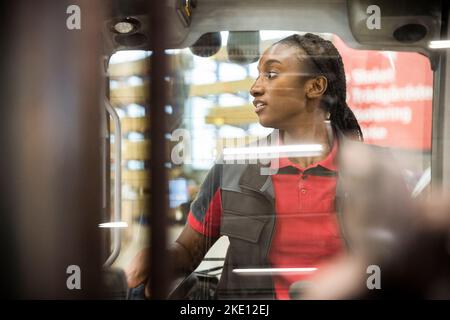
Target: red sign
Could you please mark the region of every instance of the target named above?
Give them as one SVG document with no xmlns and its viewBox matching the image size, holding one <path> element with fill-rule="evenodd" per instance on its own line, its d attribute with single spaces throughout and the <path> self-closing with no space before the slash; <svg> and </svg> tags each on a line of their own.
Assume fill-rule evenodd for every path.
<svg viewBox="0 0 450 320">
<path fill-rule="evenodd" d="M 432 79 L 432 72 L 428 58 L 418 53 L 402 52 L 357 50 L 347 47 L 342 40 L 335 36 L 332 41 L 342 55 L 347 81 L 347 103 L 355 114 L 362 128 L 366 143 L 391 147 L 421 150 L 431 150 L 432 101 L 433 88 Z"/>
</svg>

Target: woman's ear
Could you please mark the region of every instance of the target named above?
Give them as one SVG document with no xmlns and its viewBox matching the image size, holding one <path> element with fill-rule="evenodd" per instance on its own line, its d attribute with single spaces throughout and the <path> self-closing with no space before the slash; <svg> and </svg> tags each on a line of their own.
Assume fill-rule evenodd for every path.
<svg viewBox="0 0 450 320">
<path fill-rule="evenodd" d="M 314 78 L 307 81 L 306 84 L 306 94 L 307 98 L 311 99 L 318 98 L 324 95 L 325 92 L 327 88 L 327 78 L 323 76 L 319 76 Z"/>
</svg>

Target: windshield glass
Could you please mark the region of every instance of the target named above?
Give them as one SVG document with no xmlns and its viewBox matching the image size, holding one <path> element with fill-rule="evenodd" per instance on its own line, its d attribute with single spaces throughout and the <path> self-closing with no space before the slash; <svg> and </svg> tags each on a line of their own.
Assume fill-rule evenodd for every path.
<svg viewBox="0 0 450 320">
<path fill-rule="evenodd" d="M 260 123 L 254 101 L 267 93 L 253 92 L 256 80 L 269 69 L 263 70 L 258 58 L 276 42 L 292 34 L 305 35 L 302 31 L 258 31 L 257 51 L 243 57 L 249 61 L 242 61 L 229 50 L 230 32 L 225 31 L 214 35 L 222 41 L 216 49 L 208 46 L 167 51 L 170 67 L 170 102 L 165 108 L 168 120 L 167 141 L 170 147 L 169 180 L 169 228 L 170 242 L 175 241 L 186 223 L 202 234 L 219 238 L 196 270 L 202 274 L 220 277 L 230 239 L 236 238 L 238 244 L 244 246 L 239 226 L 235 226 L 236 217 L 223 211 L 233 209 L 223 207 L 225 201 L 243 201 L 242 206 L 235 206 L 238 216 L 248 210 L 266 210 L 256 202 L 226 194 L 217 195 L 217 186 L 206 177 L 226 148 L 232 151 L 236 148 L 244 147 L 271 134 L 275 128 Z M 331 34 L 318 34 L 322 39 L 331 41 L 341 55 L 345 72 L 346 102 L 358 121 L 366 144 L 387 147 L 402 164 L 401 173 L 410 192 L 414 192 L 418 182 L 430 167 L 432 100 L 433 93 L 432 72 L 428 58 L 420 54 L 408 52 L 356 50 L 347 46 L 338 36 Z M 291 165 L 301 169 L 288 175 L 274 175 L 272 179 L 274 196 L 278 199 L 275 208 L 277 219 L 273 222 L 274 232 L 263 235 L 272 237 L 268 266 L 272 267 L 270 272 L 275 280 L 275 294 L 282 299 L 288 299 L 289 284 L 301 279 L 306 279 L 323 264 L 339 253 L 343 244 L 335 216 L 335 177 L 311 173 L 311 179 L 298 180 L 306 171 L 297 164 Z M 129 226 L 123 233 L 122 252 L 115 265 L 125 266 L 136 253 L 148 243 L 148 223 L 144 218 L 150 209 L 144 205 L 150 195 L 149 184 L 145 171 L 149 169 L 149 156 L 147 147 L 150 140 L 148 124 L 144 120 L 150 113 L 144 90 L 149 80 L 147 68 L 151 53 L 142 51 L 123 51 L 115 54 L 111 59 L 109 68 L 111 101 L 121 117 L 122 127 L 123 155 L 122 201 L 123 219 Z M 243 230 L 250 242 L 264 229 L 265 217 L 274 213 L 261 212 L 262 220 L 255 219 L 256 230 Z M 207 57 L 199 56 L 208 51 L 217 53 Z M 293 94 L 286 86 L 285 95 Z M 322 161 L 335 161 L 326 156 Z M 416 68 L 414 73 L 409 72 L 412 65 Z M 291 259 L 293 254 L 304 258 Z M 245 207 L 245 201 L 250 201 L 250 207 Z M 191 207 L 197 197 L 197 206 Z M 264 272 L 257 267 L 254 272 Z M 289 235 L 286 239 L 282 237 L 284 233 Z M 329 170 L 338 170 L 330 165 Z"/>
</svg>

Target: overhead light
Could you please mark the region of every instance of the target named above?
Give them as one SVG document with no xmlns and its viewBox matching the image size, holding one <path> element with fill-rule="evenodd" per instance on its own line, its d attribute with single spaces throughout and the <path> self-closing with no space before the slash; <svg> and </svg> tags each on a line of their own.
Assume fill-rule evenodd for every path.
<svg viewBox="0 0 450 320">
<path fill-rule="evenodd" d="M 439 49 L 450 48 L 450 40 L 438 40 L 434 41 L 430 41 L 429 46 L 429 48 L 434 49 Z"/>
<path fill-rule="evenodd" d="M 118 33 L 125 34 L 132 32 L 134 29 L 134 25 L 128 22 L 118 22 L 120 23 L 115 24 L 114 28 Z"/>
<path fill-rule="evenodd" d="M 127 17 L 116 22 L 112 24 L 112 29 L 115 33 L 122 34 L 129 34 L 134 32 L 139 28 L 140 24 L 138 20 L 133 18 Z"/>
<path fill-rule="evenodd" d="M 98 225 L 101 228 L 127 228 L 128 226 L 129 225 L 125 222 L 110 222 L 106 223 L 102 223 Z"/>
</svg>

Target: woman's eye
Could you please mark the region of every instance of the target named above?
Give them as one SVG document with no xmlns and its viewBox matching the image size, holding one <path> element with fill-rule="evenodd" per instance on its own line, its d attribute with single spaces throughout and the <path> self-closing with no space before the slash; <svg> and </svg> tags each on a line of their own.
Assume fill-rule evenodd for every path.
<svg viewBox="0 0 450 320">
<path fill-rule="evenodd" d="M 271 71 L 270 72 L 266 72 L 265 75 L 265 76 L 267 79 L 271 79 L 277 76 L 277 72 Z"/>
<path fill-rule="evenodd" d="M 261 76 L 267 79 L 271 79 L 275 78 L 278 74 L 279 73 L 274 71 L 270 71 L 268 72 L 264 72 L 260 73 L 260 77 Z"/>
</svg>

